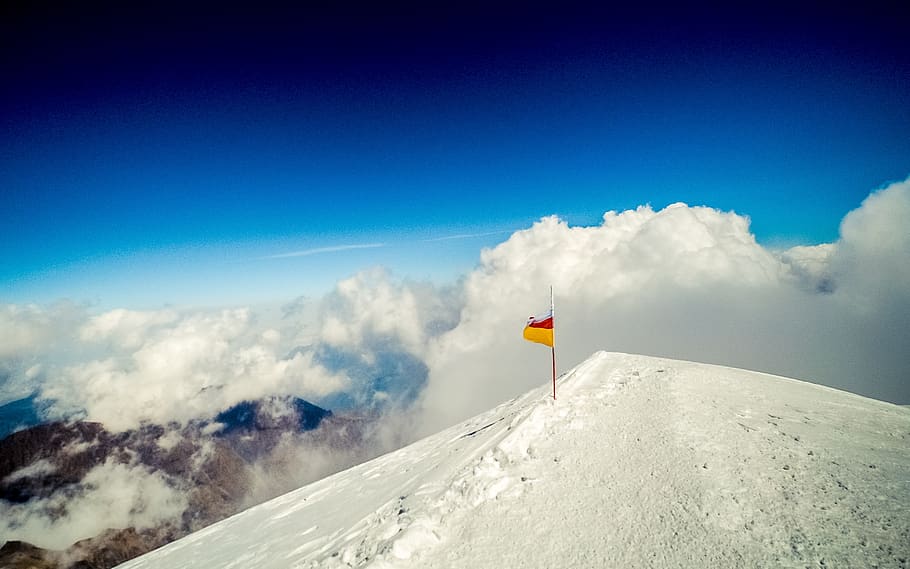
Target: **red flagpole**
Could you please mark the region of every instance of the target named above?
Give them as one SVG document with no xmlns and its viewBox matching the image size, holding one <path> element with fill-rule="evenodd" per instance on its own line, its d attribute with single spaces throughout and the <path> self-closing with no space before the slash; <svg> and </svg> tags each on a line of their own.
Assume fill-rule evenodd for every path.
<svg viewBox="0 0 910 569">
<path fill-rule="evenodd" d="M 555 346 L 552 350 L 552 362 L 553 384 L 553 399 L 556 400 L 556 374 L 555 351 Z"/>
<path fill-rule="evenodd" d="M 555 309 L 553 297 L 553 288 L 551 284 L 550 288 L 551 304 L 551 310 L 553 337 L 553 345 L 551 346 L 552 364 L 553 399 L 556 400 L 556 369 L 555 346 L 556 327 L 555 324 L 556 321 L 555 316 Z"/>
</svg>

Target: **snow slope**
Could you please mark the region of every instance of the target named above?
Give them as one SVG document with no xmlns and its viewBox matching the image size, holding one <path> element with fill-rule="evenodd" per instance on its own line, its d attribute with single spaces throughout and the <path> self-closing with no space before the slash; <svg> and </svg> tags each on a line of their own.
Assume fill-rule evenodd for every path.
<svg viewBox="0 0 910 569">
<path fill-rule="evenodd" d="M 906 567 L 910 561 L 910 410 L 800 381 L 746 371 L 694 363 L 600 352 L 560 378 L 558 401 L 551 400 L 549 384 L 415 444 L 274 499 L 121 566 L 130 568 L 449 567 L 868 567 Z"/>
</svg>

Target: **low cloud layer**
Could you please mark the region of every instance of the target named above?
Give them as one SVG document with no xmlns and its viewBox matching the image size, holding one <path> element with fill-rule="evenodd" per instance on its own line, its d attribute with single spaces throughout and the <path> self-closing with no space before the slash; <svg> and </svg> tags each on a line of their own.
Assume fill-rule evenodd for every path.
<svg viewBox="0 0 910 569">
<path fill-rule="evenodd" d="M 185 495 L 176 489 L 159 473 L 153 473 L 140 466 L 108 461 L 89 471 L 81 482 L 65 492 L 59 492 L 48 498 L 36 499 L 24 504 L 11 504 L 0 499 L 0 541 L 23 540 L 43 548 L 61 550 L 80 540 L 92 537 L 109 528 L 133 527 L 140 530 L 154 527 L 163 522 L 171 521 L 183 512 L 187 505 Z"/>
<path fill-rule="evenodd" d="M 905 356 L 910 318 L 910 180 L 879 189 L 843 219 L 839 241 L 772 251 L 756 242 L 744 215 L 678 203 L 657 211 L 649 207 L 606 213 L 600 226 L 573 227 L 557 217 L 546 217 L 494 248 L 482 252 L 478 268 L 447 288 L 397 279 L 378 267 L 343 280 L 323 299 L 298 299 L 274 314 L 242 309 L 215 311 L 113 311 L 92 315 L 85 308 L 66 303 L 49 307 L 7 306 L 0 309 L 0 398 L 7 400 L 37 391 L 56 417 L 82 417 L 103 422 L 112 431 L 133 428 L 145 421 L 163 423 L 210 417 L 239 401 L 274 395 L 291 395 L 318 402 L 368 407 L 392 400 L 399 410 L 418 399 L 425 433 L 548 381 L 549 352 L 520 338 L 525 318 L 546 308 L 551 283 L 556 290 L 558 365 L 564 371 L 599 349 L 659 355 L 738 366 L 800 378 L 890 401 L 910 403 Z"/>
<path fill-rule="evenodd" d="M 196 418 L 206 418 L 236 403 L 278 393 L 314 399 L 344 388 L 346 378 L 329 372 L 312 361 L 312 354 L 299 352 L 287 357 L 278 330 L 257 328 L 248 310 L 229 310 L 213 313 L 178 314 L 172 311 L 146 312 L 115 310 L 92 318 L 79 330 L 81 343 L 90 347 L 104 345 L 104 357 L 64 366 L 44 383 L 41 396 L 55 403 L 52 411 L 63 417 L 83 412 L 88 419 L 99 421 L 112 430 L 126 430 L 144 422 L 163 424 L 173 421 L 183 423 Z"/>
<path fill-rule="evenodd" d="M 8 341 L 0 358 L 0 403 L 37 393 L 46 419 L 83 419 L 100 422 L 111 431 L 127 431 L 145 423 L 182 425 L 196 419 L 209 419 L 239 402 L 274 396 L 292 396 L 331 406 L 374 408 L 394 403 L 399 410 L 415 400 L 428 375 L 423 361 L 428 340 L 456 325 L 460 305 L 454 288 L 438 288 L 425 283 L 398 282 L 381 268 L 367 270 L 338 283 L 334 291 L 318 301 L 301 298 L 283 306 L 279 314 L 242 309 L 198 311 L 163 310 L 145 311 L 118 309 L 92 315 L 84 308 L 69 304 L 50 306 L 5 306 L 0 314 Z"/>
</svg>

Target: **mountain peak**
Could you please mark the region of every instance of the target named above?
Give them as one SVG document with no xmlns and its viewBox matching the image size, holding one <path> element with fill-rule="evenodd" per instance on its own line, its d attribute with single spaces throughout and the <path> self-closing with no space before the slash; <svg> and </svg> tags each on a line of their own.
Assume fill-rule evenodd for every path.
<svg viewBox="0 0 910 569">
<path fill-rule="evenodd" d="M 910 410 L 803 382 L 743 370 L 632 355 L 599 352 L 560 378 L 556 402 L 546 385 L 412 445 L 276 498 L 124 565 L 128 568 L 227 567 L 246 557 L 261 567 L 393 567 L 417 562 L 422 567 L 522 566 L 527 567 L 681 566 L 898 565 L 910 556 L 910 520 L 906 515 L 910 501 L 906 472 L 910 463 Z"/>
</svg>

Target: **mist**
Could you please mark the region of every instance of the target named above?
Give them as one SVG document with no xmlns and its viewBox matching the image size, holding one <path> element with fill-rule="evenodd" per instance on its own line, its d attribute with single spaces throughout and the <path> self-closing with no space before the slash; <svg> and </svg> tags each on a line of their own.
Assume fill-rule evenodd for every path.
<svg viewBox="0 0 910 569">
<path fill-rule="evenodd" d="M 20 539 L 46 549 L 63 550 L 77 541 L 95 536 L 107 529 L 133 527 L 139 530 L 153 528 L 163 523 L 174 522 L 187 507 L 187 500 L 183 490 L 175 487 L 174 482 L 159 472 L 151 472 L 146 467 L 109 460 L 88 472 L 79 484 L 46 498 L 35 499 L 23 504 L 13 504 L 0 500 L 0 540 Z"/>
</svg>

